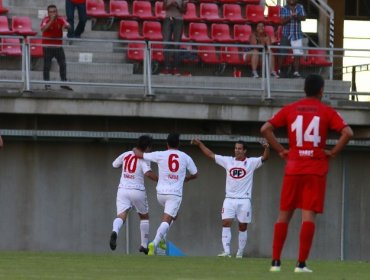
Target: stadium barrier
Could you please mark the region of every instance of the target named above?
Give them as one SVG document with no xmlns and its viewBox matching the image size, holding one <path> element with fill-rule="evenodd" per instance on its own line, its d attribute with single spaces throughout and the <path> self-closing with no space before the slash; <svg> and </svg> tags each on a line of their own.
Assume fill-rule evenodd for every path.
<svg viewBox="0 0 370 280">
<path fill-rule="evenodd" d="M 282 93 L 291 94 L 301 90 L 301 81 L 297 79 L 291 79 L 285 83 L 270 76 L 270 54 L 273 54 L 276 66 L 280 56 L 284 56 L 282 65 L 287 73 L 291 72 L 293 62 L 292 51 L 290 47 L 271 46 L 266 50 L 261 46 L 253 46 L 245 44 L 226 44 L 183 42 L 179 43 L 156 41 L 134 41 L 90 39 L 70 39 L 64 38 L 63 45 L 67 60 L 67 82 L 59 81 L 59 69 L 57 63 L 53 62 L 51 70 L 51 81 L 47 84 L 56 85 L 68 84 L 76 87 L 76 92 L 100 92 L 104 86 L 104 93 L 138 92 L 148 96 L 152 96 L 158 93 L 195 94 L 203 94 L 237 96 L 254 96 L 264 99 L 279 98 Z M 25 91 L 35 91 L 44 89 L 45 82 L 42 77 L 43 67 L 43 46 L 41 37 L 0 36 L 1 43 L 0 48 L 0 82 L 8 87 L 20 87 Z M 360 93 L 355 92 L 354 82 L 356 77 L 356 71 L 369 71 L 370 68 L 357 70 L 356 65 L 370 62 L 368 50 L 316 48 L 302 47 L 304 54 L 300 59 L 300 69 L 302 76 L 312 73 L 320 73 L 326 80 L 343 82 L 342 86 L 334 86 L 330 93 L 336 94 L 338 98 L 348 100 L 349 96 L 356 96 Z M 179 75 L 161 75 L 164 66 L 164 57 L 167 52 L 171 58 L 172 63 L 176 56 L 179 60 Z M 251 79 L 251 60 L 250 51 L 253 47 L 258 50 L 259 60 L 258 71 L 261 79 Z M 286 55 L 279 52 L 284 48 L 288 49 Z M 361 92 L 365 97 L 370 93 Z"/>
</svg>

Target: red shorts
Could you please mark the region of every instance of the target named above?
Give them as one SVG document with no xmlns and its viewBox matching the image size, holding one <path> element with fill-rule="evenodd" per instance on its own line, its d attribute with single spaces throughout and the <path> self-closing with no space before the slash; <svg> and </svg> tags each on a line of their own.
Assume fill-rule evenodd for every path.
<svg viewBox="0 0 370 280">
<path fill-rule="evenodd" d="M 280 210 L 285 211 L 291 211 L 298 208 L 300 209 L 313 211 L 317 213 L 323 213 L 324 203 L 325 198 L 326 180 L 326 175 L 322 176 L 318 175 L 285 175 L 284 177 L 282 189 L 281 193 L 280 206 Z"/>
</svg>

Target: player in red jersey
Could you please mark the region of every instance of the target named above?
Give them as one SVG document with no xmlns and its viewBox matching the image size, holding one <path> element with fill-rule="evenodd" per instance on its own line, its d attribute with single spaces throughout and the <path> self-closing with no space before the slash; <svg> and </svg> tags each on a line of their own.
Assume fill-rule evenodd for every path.
<svg viewBox="0 0 370 280">
<path fill-rule="evenodd" d="M 272 148 L 276 150 L 280 156 L 286 160 L 286 165 L 281 194 L 279 215 L 274 230 L 272 264 L 270 271 L 280 271 L 280 260 L 281 254 L 287 234 L 288 226 L 295 209 L 301 209 L 302 218 L 298 262 L 294 272 L 313 272 L 305 265 L 310 251 L 315 229 L 315 217 L 317 213 L 323 213 L 324 201 L 329 158 L 334 158 L 345 146 L 353 135 L 352 130 L 335 110 L 321 102 L 324 89 L 324 79 L 318 75 L 310 75 L 306 78 L 304 88 L 307 97 L 285 106 L 261 127 L 261 133 L 267 140 Z M 283 147 L 275 137 L 274 130 L 281 127 L 287 127 L 289 142 L 289 150 Z M 336 145 L 330 150 L 325 149 L 328 130 L 338 131 L 340 135 Z"/>
</svg>

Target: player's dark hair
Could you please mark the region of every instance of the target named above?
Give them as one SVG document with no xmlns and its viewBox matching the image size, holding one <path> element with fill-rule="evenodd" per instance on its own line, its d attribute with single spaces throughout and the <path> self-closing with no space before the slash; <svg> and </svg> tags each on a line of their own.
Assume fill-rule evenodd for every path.
<svg viewBox="0 0 370 280">
<path fill-rule="evenodd" d="M 306 96 L 311 96 L 309 97 L 317 96 L 320 92 L 320 91 L 324 86 L 324 79 L 319 75 L 315 74 L 311 74 L 307 76 L 305 80 L 304 90 L 306 94 Z"/>
<path fill-rule="evenodd" d="M 57 9 L 56 5 L 52 4 L 51 4 L 47 6 L 47 10 L 52 9 L 50 8 L 54 8 Z"/>
<path fill-rule="evenodd" d="M 245 142 L 241 140 L 239 140 L 235 143 L 237 144 L 241 144 L 243 146 L 243 150 L 247 150 L 247 146 Z"/>
<path fill-rule="evenodd" d="M 143 151 L 144 153 L 147 148 L 152 146 L 152 144 L 153 140 L 151 136 L 147 135 L 143 135 L 138 138 L 138 139 L 136 147 L 142 151 Z"/>
<path fill-rule="evenodd" d="M 179 146 L 179 141 L 180 135 L 177 133 L 170 133 L 167 138 L 167 143 L 170 148 L 178 148 Z"/>
</svg>

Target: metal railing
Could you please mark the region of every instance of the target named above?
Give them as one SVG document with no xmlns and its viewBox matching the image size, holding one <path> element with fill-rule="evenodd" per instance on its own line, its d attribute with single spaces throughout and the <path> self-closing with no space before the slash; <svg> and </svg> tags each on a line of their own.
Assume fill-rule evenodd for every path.
<svg viewBox="0 0 370 280">
<path fill-rule="evenodd" d="M 22 90 L 29 91 L 43 90 L 44 84 L 59 85 L 67 84 L 76 87 L 78 92 L 89 92 L 96 91 L 100 92 L 103 87 L 105 93 L 130 92 L 135 88 L 149 97 L 158 93 L 168 93 L 240 96 L 259 96 L 264 99 L 274 98 L 280 92 L 296 92 L 301 90 L 299 81 L 293 79 L 289 84 L 293 87 L 278 87 L 283 84 L 270 77 L 270 57 L 277 61 L 282 57 L 286 57 L 292 60 L 291 47 L 270 46 L 265 50 L 261 45 L 231 44 L 216 44 L 159 42 L 85 39 L 64 39 L 63 47 L 67 58 L 67 75 L 68 81 L 59 81 L 58 66 L 54 61 L 51 70 L 51 81 L 43 81 L 43 67 L 42 54 L 37 53 L 43 50 L 42 37 L 29 37 L 26 41 L 23 37 L 11 36 L 0 36 L 2 43 L 0 55 L 0 83 L 15 86 L 21 85 Z M 370 60 L 368 50 L 302 47 L 304 54 L 300 59 L 300 68 L 303 75 L 314 72 L 322 75 L 329 80 L 337 79 L 351 81 L 348 77 L 347 68 L 356 69 L 356 64 L 351 64 L 351 60 L 357 62 L 363 60 Z M 164 61 L 165 52 L 171 53 L 172 59 L 176 56 L 181 56 L 180 69 L 183 75 L 176 77 L 167 77 L 160 74 Z M 251 65 L 250 61 L 251 49 L 258 49 L 260 79 L 250 79 L 251 73 Z M 340 62 L 344 67 L 340 74 L 334 72 L 332 60 Z M 342 94 L 347 100 L 352 93 L 349 86 L 347 89 L 332 92 Z M 327 65 L 310 63 L 319 57 L 321 62 L 327 62 Z M 291 61 L 282 66 L 289 72 L 292 65 Z M 164 44 L 172 46 L 168 49 L 163 49 Z M 5 42 L 9 38 L 19 41 Z M 214 54 L 214 61 L 207 60 Z M 366 92 L 355 94 L 370 95 Z M 285 48 L 288 54 L 281 53 Z"/>
</svg>

